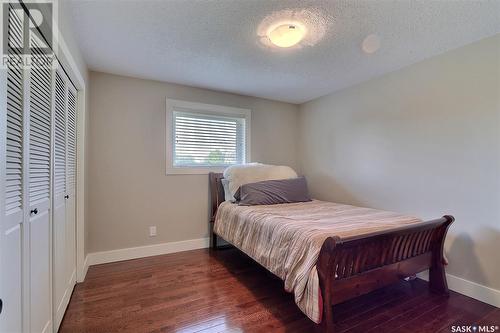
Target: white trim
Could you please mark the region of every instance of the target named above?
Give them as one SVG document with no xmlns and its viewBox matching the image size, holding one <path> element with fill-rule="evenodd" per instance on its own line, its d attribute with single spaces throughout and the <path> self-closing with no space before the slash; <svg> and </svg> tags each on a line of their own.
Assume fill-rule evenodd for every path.
<svg viewBox="0 0 500 333">
<path fill-rule="evenodd" d="M 167 167 L 166 171 L 166 175 L 206 175 L 210 173 L 211 172 L 222 173 L 225 169 L 226 168 L 212 167 L 197 168 L 187 167 Z"/>
<path fill-rule="evenodd" d="M 8 74 L 7 69 L 0 68 L 0 110 L 2 110 L 0 113 L 0 184 L 0 218 L 1 216 L 0 225 L 0 271 L 4 271 L 8 269 L 5 265 L 2 252 L 3 251 L 2 244 L 5 232 L 4 229 L 6 225 L 5 216 L 5 194 L 6 172 L 6 153 L 7 119 L 7 82 Z M 0 293 L 4 294 L 5 292 L 2 279 L 3 279 L 2 274 L 0 274 Z M 4 24 L 0 24 L 0 36 L 3 36 L 2 29 Z M 4 326 L 3 321 L 0 321 L 0 330 Z M 15 227 L 20 228 L 20 223 Z M 0 12 L 0 16 L 4 14 Z"/>
<path fill-rule="evenodd" d="M 59 30 L 57 24 L 54 26 L 57 33 L 57 55 L 60 62 L 62 62 L 62 65 L 71 77 L 72 82 L 77 90 L 85 90 L 85 82 L 84 77 L 80 71 L 76 62 L 71 54 L 62 34 Z"/>
<path fill-rule="evenodd" d="M 54 327 L 56 332 L 58 331 L 61 324 L 66 310 L 69 304 L 73 289 L 66 289 L 64 293 L 63 297 L 59 305 L 56 305 L 56 310 L 54 314 Z"/>
<path fill-rule="evenodd" d="M 77 277 L 76 282 L 79 283 L 84 282 L 86 275 L 88 271 L 89 265 L 89 258 L 88 254 L 85 258 L 82 269 L 79 276 L 78 274 Z"/>
<path fill-rule="evenodd" d="M 85 177 L 86 143 L 86 115 L 88 111 L 86 108 L 86 94 L 85 90 L 77 90 L 77 115 L 76 124 L 77 128 L 76 139 L 76 149 L 77 153 L 76 160 L 76 187 L 75 191 L 76 197 L 75 229 L 76 235 L 76 258 L 77 280 L 82 282 L 85 277 L 84 269 L 85 253 Z"/>
<path fill-rule="evenodd" d="M 72 273 L 70 278 L 68 282 L 68 284 L 70 287 L 71 292 L 72 292 L 74 287 L 76 283 L 76 268 Z"/>
<path fill-rule="evenodd" d="M 245 119 L 245 163 L 251 162 L 251 110 L 249 109 L 232 107 L 217 105 L 192 102 L 167 98 L 166 99 L 166 175 L 172 175 L 207 174 L 210 172 L 220 172 L 224 171 L 224 168 L 218 167 L 202 167 L 198 168 L 184 167 L 173 167 L 173 152 L 172 148 L 173 142 L 173 116 L 174 108 L 179 108 L 188 109 L 192 112 L 197 112 L 222 116 L 239 116 Z"/>
<path fill-rule="evenodd" d="M 447 273 L 446 275 L 449 289 L 459 293 L 489 304 L 500 308 L 500 291 L 477 283 L 472 281 L 467 280 Z M 417 276 L 423 280 L 428 281 L 428 270 L 418 274 Z"/>
<path fill-rule="evenodd" d="M 46 324 L 42 331 L 42 333 L 48 333 L 52 331 L 52 322 L 50 319 Z"/>
<path fill-rule="evenodd" d="M 209 244 L 209 238 L 199 238 L 201 239 L 196 239 L 174 242 L 163 243 L 145 246 L 136 247 L 107 251 L 89 253 L 87 257 L 88 259 L 88 266 L 119 261 L 134 259 L 165 254 L 173 253 L 197 249 L 208 248 Z"/>
</svg>

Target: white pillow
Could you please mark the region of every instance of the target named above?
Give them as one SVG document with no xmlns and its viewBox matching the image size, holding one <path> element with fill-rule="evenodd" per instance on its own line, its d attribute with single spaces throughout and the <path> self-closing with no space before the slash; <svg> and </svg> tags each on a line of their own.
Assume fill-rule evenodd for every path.
<svg viewBox="0 0 500 333">
<path fill-rule="evenodd" d="M 229 190 L 229 183 L 225 178 L 221 179 L 221 183 L 222 183 L 225 196 L 225 201 L 232 201 L 235 199 L 232 196 L 230 191 Z"/>
<path fill-rule="evenodd" d="M 227 189 L 229 193 L 226 192 L 226 186 L 224 186 L 225 190 L 225 199 L 231 201 L 235 201 L 234 196 L 239 187 L 244 184 L 252 183 L 261 181 L 297 178 L 297 173 L 291 168 L 287 166 L 281 166 L 267 165 L 259 163 L 250 163 L 248 164 L 234 165 L 226 168 L 223 174 L 224 178 L 227 182 Z"/>
</svg>

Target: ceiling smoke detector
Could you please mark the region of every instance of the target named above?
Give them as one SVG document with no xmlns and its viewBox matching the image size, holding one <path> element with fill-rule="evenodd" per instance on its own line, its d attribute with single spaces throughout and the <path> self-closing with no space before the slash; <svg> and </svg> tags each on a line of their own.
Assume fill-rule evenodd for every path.
<svg viewBox="0 0 500 333">
<path fill-rule="evenodd" d="M 380 37 L 378 35 L 374 34 L 369 34 L 363 41 L 361 47 L 363 51 L 364 52 L 368 54 L 372 54 L 378 51 L 381 45 Z"/>
</svg>

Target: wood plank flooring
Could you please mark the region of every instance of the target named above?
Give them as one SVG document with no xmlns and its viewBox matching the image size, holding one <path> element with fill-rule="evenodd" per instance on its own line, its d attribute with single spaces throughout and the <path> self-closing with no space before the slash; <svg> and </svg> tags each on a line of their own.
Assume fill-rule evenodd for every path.
<svg viewBox="0 0 500 333">
<path fill-rule="evenodd" d="M 198 250 L 101 265 L 90 267 L 85 282 L 77 284 L 59 332 L 135 332 L 304 332 L 314 331 L 316 326 L 302 314 L 295 304 L 292 295 L 284 291 L 282 282 L 236 249 L 214 251 Z M 500 325 L 500 309 L 453 292 L 449 298 L 433 295 L 428 292 L 427 283 L 421 280 L 403 282 L 335 306 L 336 332 L 451 332 L 451 325 Z"/>
</svg>

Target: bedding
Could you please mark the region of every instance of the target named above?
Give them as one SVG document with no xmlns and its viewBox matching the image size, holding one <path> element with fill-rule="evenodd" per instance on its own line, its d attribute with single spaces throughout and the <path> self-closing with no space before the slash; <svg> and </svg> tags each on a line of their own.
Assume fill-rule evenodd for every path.
<svg viewBox="0 0 500 333">
<path fill-rule="evenodd" d="M 227 188 L 230 193 L 225 193 L 225 197 L 230 199 L 229 201 L 235 201 L 234 195 L 240 186 L 244 184 L 252 183 L 261 181 L 296 178 L 297 174 L 293 169 L 287 166 L 281 166 L 269 165 L 258 163 L 249 163 L 247 164 L 234 165 L 225 169 L 223 174 L 226 181 L 227 179 Z"/>
<path fill-rule="evenodd" d="M 223 200 L 228 201 L 235 201 L 235 199 L 231 193 L 229 189 L 229 183 L 227 179 L 221 179 L 221 183 L 223 187 L 224 195 L 225 199 Z"/>
<path fill-rule="evenodd" d="M 309 194 L 305 177 L 301 177 L 289 179 L 263 181 L 254 183 L 244 184 L 240 186 L 235 195 L 236 202 L 240 205 L 267 205 L 287 203 L 302 202 L 311 201 Z"/>
<path fill-rule="evenodd" d="M 310 319 L 317 323 L 321 322 L 321 297 L 316 263 L 323 241 L 330 236 L 345 238 L 398 228 L 402 226 L 423 222 L 420 219 L 391 212 L 315 200 L 306 202 L 270 205 L 242 206 L 229 202 L 224 202 L 218 207 L 214 228 L 214 232 L 238 248 L 284 281 L 285 291 L 293 292 L 296 304 Z"/>
</svg>

